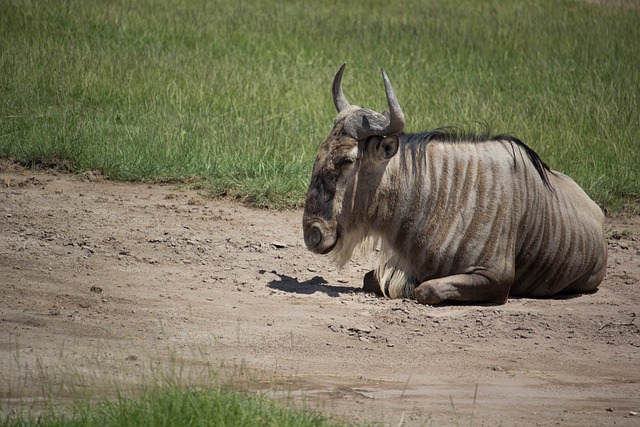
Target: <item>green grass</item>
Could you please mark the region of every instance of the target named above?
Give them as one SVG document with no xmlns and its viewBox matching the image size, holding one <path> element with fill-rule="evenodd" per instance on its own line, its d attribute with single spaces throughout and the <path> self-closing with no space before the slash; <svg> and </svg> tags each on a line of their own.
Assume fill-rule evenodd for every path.
<svg viewBox="0 0 640 427">
<path fill-rule="evenodd" d="M 147 392 L 136 398 L 121 397 L 111 401 L 77 403 L 71 410 L 64 413 L 59 410 L 50 410 L 37 415 L 21 415 L 5 419 L 6 427 L 38 426 L 47 427 L 63 426 L 68 427 L 80 426 L 87 427 L 140 427 L 144 426 L 155 427 L 205 426 L 254 427 L 264 426 L 293 427 L 324 427 L 344 425 L 335 423 L 319 413 L 285 407 L 260 395 L 221 390 L 183 389 L 176 387 L 171 387 Z"/>
<path fill-rule="evenodd" d="M 0 373 L 0 426 L 12 427 L 33 426 L 94 426 L 99 427 L 154 426 L 286 426 L 319 427 L 355 425 L 347 416 L 330 416 L 319 413 L 320 404 L 311 397 L 300 396 L 298 376 L 248 367 L 244 362 L 213 362 L 208 355 L 212 348 L 187 347 L 179 350 L 172 345 L 162 345 L 138 352 L 140 359 L 125 358 L 131 349 L 111 345 L 106 353 L 98 343 L 94 354 L 85 354 L 80 362 L 75 351 L 72 357 L 62 348 L 57 359 L 45 360 L 38 357 L 34 360 L 21 357 L 19 347 Z"/>
<path fill-rule="evenodd" d="M 379 67 L 388 71 L 406 116 L 408 131 L 421 131 L 444 125 L 463 125 L 486 121 L 495 133 L 509 132 L 529 143 L 549 165 L 572 176 L 599 204 L 615 209 L 630 200 L 640 198 L 640 9 L 573 0 L 507 1 L 382 1 L 350 2 L 263 1 L 228 2 L 201 0 L 110 1 L 86 0 L 47 1 L 7 0 L 0 1 L 0 155 L 29 165 L 52 166 L 72 171 L 99 170 L 117 180 L 200 180 L 211 193 L 240 197 L 257 206 L 294 206 L 302 204 L 317 146 L 328 135 L 335 114 L 329 93 L 332 76 L 343 61 L 350 63 L 343 83 L 350 102 L 379 110 L 386 107 Z"/>
</svg>

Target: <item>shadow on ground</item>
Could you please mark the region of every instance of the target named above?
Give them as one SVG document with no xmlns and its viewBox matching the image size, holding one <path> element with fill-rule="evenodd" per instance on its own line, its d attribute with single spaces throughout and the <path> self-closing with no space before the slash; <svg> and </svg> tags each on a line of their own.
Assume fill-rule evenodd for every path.
<svg viewBox="0 0 640 427">
<path fill-rule="evenodd" d="M 315 276 L 308 280 L 300 282 L 297 278 L 275 272 L 271 272 L 280 278 L 269 282 L 267 286 L 270 288 L 291 293 L 311 295 L 317 292 L 321 292 L 332 297 L 338 297 L 342 294 L 347 293 L 360 293 L 365 292 L 360 288 L 356 288 L 349 286 L 343 286 L 331 285 L 327 280 L 320 276 Z"/>
</svg>

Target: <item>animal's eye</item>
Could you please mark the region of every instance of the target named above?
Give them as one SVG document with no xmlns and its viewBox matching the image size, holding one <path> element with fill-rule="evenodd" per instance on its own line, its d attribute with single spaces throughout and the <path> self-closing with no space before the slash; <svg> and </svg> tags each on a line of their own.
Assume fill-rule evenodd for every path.
<svg viewBox="0 0 640 427">
<path fill-rule="evenodd" d="M 342 159 L 339 163 L 338 166 L 342 168 L 351 166 L 352 165 L 355 163 L 355 159 L 347 157 L 347 158 Z"/>
</svg>

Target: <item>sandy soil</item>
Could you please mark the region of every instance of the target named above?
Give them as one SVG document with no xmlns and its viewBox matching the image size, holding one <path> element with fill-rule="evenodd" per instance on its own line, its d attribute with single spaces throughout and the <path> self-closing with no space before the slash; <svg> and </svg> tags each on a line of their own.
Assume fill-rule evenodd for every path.
<svg viewBox="0 0 640 427">
<path fill-rule="evenodd" d="M 301 237 L 301 211 L 283 212 L 252 210 L 232 202 L 206 200 L 196 192 L 171 185 L 135 185 L 109 182 L 92 173 L 76 176 L 28 171 L 0 164 L 0 404 L 5 416 L 19 404 L 28 405 L 51 397 L 106 396 L 114 387 L 125 389 L 153 378 L 178 377 L 181 381 L 206 383 L 219 376 L 239 386 L 295 398 L 319 409 L 358 420 L 377 420 L 383 425 L 640 425 L 640 361 L 640 216 L 609 218 L 609 271 L 598 293 L 566 299 L 512 299 L 502 307 L 489 305 L 428 307 L 410 301 L 381 299 L 361 291 L 361 278 L 374 264 L 373 258 L 361 257 L 340 272 L 324 258 L 307 252 Z"/>
</svg>

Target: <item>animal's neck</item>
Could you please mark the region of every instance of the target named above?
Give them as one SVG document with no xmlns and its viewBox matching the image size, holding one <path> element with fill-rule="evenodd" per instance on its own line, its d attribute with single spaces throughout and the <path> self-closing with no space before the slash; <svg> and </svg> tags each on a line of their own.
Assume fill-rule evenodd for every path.
<svg viewBox="0 0 640 427">
<path fill-rule="evenodd" d="M 432 175 L 429 170 L 429 163 L 427 157 L 426 144 L 418 145 L 407 143 L 401 140 L 401 144 L 398 153 L 387 164 L 377 189 L 373 203 L 376 207 L 375 218 L 371 218 L 372 223 L 376 224 L 376 229 L 382 234 L 393 240 L 395 234 L 399 234 L 401 228 L 413 228 L 413 222 L 425 218 L 425 214 L 429 210 L 432 187 Z"/>
</svg>

